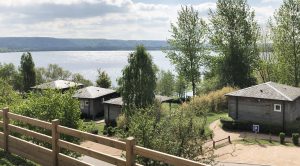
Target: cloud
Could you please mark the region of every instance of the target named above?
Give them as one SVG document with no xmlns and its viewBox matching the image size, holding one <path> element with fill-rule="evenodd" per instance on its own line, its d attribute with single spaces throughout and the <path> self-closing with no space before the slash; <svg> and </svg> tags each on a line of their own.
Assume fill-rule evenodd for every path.
<svg viewBox="0 0 300 166">
<path fill-rule="evenodd" d="M 170 22 L 176 22 L 177 12 L 182 6 L 176 3 L 168 4 L 161 4 L 162 2 L 158 1 L 150 3 L 135 2 L 131 0 L 4 0 L 0 2 L 0 36 L 45 36 L 56 37 L 79 38 L 90 38 L 145 39 L 161 39 L 165 40 L 169 35 Z M 208 10 L 211 9 L 215 10 L 216 4 L 208 0 L 198 2 L 193 4 L 194 8 L 199 11 L 201 17 L 207 20 Z M 257 20 L 264 20 L 273 14 L 272 4 L 268 6 L 264 5 L 260 6 L 257 5 L 253 8 L 256 12 Z"/>
</svg>

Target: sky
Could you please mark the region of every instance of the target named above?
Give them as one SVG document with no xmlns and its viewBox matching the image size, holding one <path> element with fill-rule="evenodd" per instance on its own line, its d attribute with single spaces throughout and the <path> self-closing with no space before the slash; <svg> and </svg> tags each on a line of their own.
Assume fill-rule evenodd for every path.
<svg viewBox="0 0 300 166">
<path fill-rule="evenodd" d="M 176 22 L 177 13 L 181 5 L 193 5 L 199 12 L 201 17 L 207 20 L 209 8 L 214 11 L 216 7 L 215 0 L 0 0 L 0 37 L 45 37 L 68 38 L 100 38 L 113 39 L 136 40 L 166 40 L 170 35 L 169 31 L 171 22 Z M 256 14 L 256 19 L 262 27 L 277 8 L 278 9 L 282 3 L 282 0 L 248 0 L 248 2 Z"/>
</svg>

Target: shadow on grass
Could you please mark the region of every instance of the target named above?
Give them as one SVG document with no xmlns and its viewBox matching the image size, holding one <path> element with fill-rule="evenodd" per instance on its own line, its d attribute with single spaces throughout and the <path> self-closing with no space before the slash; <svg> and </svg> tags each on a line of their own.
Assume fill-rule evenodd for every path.
<svg viewBox="0 0 300 166">
<path fill-rule="evenodd" d="M 36 164 L 28 160 L 18 156 L 8 153 L 5 153 L 1 148 L 0 153 L 0 165 L 3 166 L 38 166 L 38 164 Z"/>
</svg>

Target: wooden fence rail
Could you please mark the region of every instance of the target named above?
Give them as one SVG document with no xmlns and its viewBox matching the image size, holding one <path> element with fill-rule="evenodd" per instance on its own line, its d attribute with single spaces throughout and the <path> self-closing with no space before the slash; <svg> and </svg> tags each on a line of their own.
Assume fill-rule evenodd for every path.
<svg viewBox="0 0 300 166">
<path fill-rule="evenodd" d="M 177 166 L 207 166 L 204 164 L 189 160 L 168 154 L 142 147 L 136 145 L 135 139 L 132 137 L 127 138 L 124 142 L 106 137 L 92 134 L 85 132 L 65 127 L 59 125 L 59 120 L 54 120 L 50 123 L 36 119 L 23 116 L 9 112 L 9 108 L 7 108 L 0 110 L 0 114 L 3 118 L 3 121 L 0 121 L 0 125 L 3 129 L 3 132 L 0 132 L 0 145 L 6 152 L 10 152 L 21 156 L 31 160 L 39 164 L 47 166 L 91 166 L 91 165 L 75 158 L 70 157 L 60 153 L 61 149 L 65 149 L 100 160 L 116 165 L 125 166 L 129 166 L 140 165 L 135 161 L 136 155 L 137 155 L 169 164 Z M 88 140 L 127 152 L 125 158 L 119 158 L 69 142 L 60 139 L 61 134 L 69 135 L 84 140 Z M 49 130 L 49 134 L 51 131 L 51 136 L 30 130 L 16 125 L 10 124 L 10 120 L 17 121 L 39 127 L 43 129 Z M 52 148 L 50 149 L 43 147 L 11 135 L 11 132 L 31 137 L 50 144 Z"/>
<path fill-rule="evenodd" d="M 213 148 L 216 148 L 216 143 L 219 142 L 224 141 L 222 140 L 227 140 L 228 138 L 228 141 L 231 145 L 231 139 L 229 135 L 228 137 L 215 141 L 213 141 Z"/>
</svg>

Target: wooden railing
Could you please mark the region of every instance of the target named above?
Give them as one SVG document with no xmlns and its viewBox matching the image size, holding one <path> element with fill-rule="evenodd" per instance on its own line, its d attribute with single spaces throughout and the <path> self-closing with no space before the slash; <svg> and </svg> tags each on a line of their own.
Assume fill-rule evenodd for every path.
<svg viewBox="0 0 300 166">
<path fill-rule="evenodd" d="M 0 116 L 3 116 L 3 121 L 0 121 L 0 125 L 3 129 L 3 132 L 0 132 L 0 145 L 6 152 L 10 152 L 21 156 L 42 165 L 49 166 L 92 166 L 87 163 L 60 153 L 61 148 L 76 152 L 82 155 L 90 156 L 90 157 L 104 161 L 111 164 L 123 166 L 127 166 L 140 165 L 135 162 L 136 155 L 159 161 L 176 166 L 205 166 L 205 164 L 189 160 L 172 155 L 149 149 L 135 145 L 135 139 L 132 137 L 127 138 L 124 142 L 106 137 L 92 134 L 69 128 L 59 125 L 59 120 L 53 120 L 51 123 L 32 118 L 27 117 L 9 112 L 9 108 L 6 108 L 0 111 Z M 69 142 L 60 139 L 60 134 L 63 134 L 94 142 L 118 149 L 126 152 L 126 158 L 119 158 L 88 148 Z M 10 120 L 17 121 L 35 126 L 51 131 L 52 135 L 50 136 L 11 124 L 10 125 Z M 52 145 L 52 149 L 49 149 L 24 140 L 11 135 L 11 132 L 17 133 L 34 138 L 41 141 L 46 142 Z"/>
<path fill-rule="evenodd" d="M 213 146 L 214 150 L 216 147 L 216 143 L 226 140 L 228 140 L 228 143 L 232 144 L 231 143 L 231 139 L 229 135 L 228 137 L 215 141 L 213 139 Z"/>
</svg>

